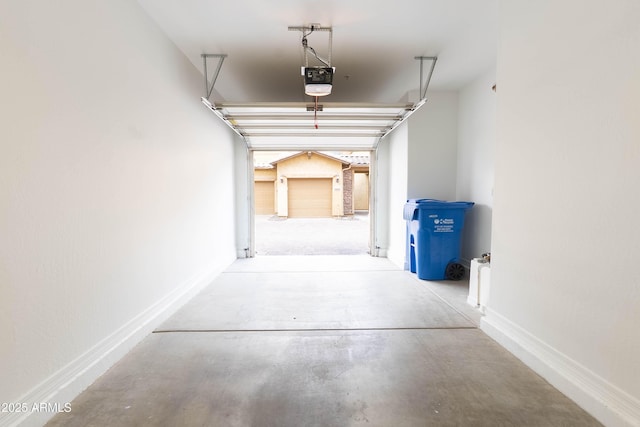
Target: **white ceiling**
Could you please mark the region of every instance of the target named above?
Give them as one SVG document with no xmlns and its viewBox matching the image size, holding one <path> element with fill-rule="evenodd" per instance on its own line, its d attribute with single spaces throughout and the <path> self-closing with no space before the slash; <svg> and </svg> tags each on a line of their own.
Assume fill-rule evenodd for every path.
<svg viewBox="0 0 640 427">
<path fill-rule="evenodd" d="M 497 0 L 238 0 L 229 1 L 201 0 L 137 0 L 195 66 L 203 70 L 202 53 L 227 55 L 210 99 L 216 104 L 233 103 L 311 103 L 312 98 L 304 94 L 300 68 L 304 63 L 300 31 L 288 31 L 288 26 L 304 26 L 315 24 L 333 27 L 332 66 L 336 67 L 332 94 L 320 100 L 325 103 L 372 104 L 403 104 L 417 102 L 420 77 L 418 56 L 438 56 L 429 90 L 457 90 L 496 62 L 498 9 Z M 322 57 L 328 57 L 328 32 L 315 32 L 308 37 L 309 44 Z M 215 69 L 216 60 L 209 60 L 209 74 Z M 309 65 L 320 65 L 312 60 Z"/>
</svg>

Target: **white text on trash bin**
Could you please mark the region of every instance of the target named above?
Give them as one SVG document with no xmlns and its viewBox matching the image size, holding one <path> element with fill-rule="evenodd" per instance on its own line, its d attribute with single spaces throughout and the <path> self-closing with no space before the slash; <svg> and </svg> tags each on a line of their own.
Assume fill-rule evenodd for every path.
<svg viewBox="0 0 640 427">
<path fill-rule="evenodd" d="M 434 232 L 439 232 L 443 233 L 454 232 L 454 220 L 451 218 L 438 218 L 434 219 Z"/>
</svg>

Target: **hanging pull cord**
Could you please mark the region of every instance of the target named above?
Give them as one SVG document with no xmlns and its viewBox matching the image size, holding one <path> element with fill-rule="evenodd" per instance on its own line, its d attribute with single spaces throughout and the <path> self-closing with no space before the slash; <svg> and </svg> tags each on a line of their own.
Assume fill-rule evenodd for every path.
<svg viewBox="0 0 640 427">
<path fill-rule="evenodd" d="M 314 121 L 315 129 L 318 129 L 318 121 L 317 117 L 318 107 L 318 96 L 316 96 L 315 99 L 314 117 Z"/>
</svg>

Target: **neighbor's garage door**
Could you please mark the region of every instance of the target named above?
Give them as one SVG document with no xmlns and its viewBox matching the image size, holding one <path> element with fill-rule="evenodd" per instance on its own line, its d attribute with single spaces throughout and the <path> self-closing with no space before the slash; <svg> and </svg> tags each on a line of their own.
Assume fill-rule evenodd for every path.
<svg viewBox="0 0 640 427">
<path fill-rule="evenodd" d="M 303 179 L 299 178 L 293 179 L 288 179 L 288 217 L 332 217 L 332 178 L 317 178 Z"/>
<path fill-rule="evenodd" d="M 254 186 L 255 208 L 255 213 L 258 215 L 271 215 L 275 213 L 274 201 L 275 197 L 275 187 L 273 181 L 256 181 Z"/>
</svg>

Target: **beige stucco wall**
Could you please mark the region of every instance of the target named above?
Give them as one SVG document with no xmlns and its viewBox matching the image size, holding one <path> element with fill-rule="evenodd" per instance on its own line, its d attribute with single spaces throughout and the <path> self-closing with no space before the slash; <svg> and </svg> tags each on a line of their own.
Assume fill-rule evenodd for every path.
<svg viewBox="0 0 640 427">
<path fill-rule="evenodd" d="M 274 168 L 272 169 L 255 169 L 254 172 L 254 181 L 275 181 L 276 179 L 276 169 Z"/>
<path fill-rule="evenodd" d="M 332 178 L 333 185 L 332 204 L 332 215 L 337 216 L 343 216 L 343 207 L 342 166 L 342 162 L 325 157 L 316 153 L 312 153 L 309 157 L 306 152 L 295 157 L 281 161 L 277 163 L 277 185 L 276 189 L 277 193 L 277 212 L 279 216 L 288 216 L 288 212 L 287 207 L 288 203 L 287 178 Z"/>
<path fill-rule="evenodd" d="M 354 187 L 353 191 L 354 205 L 355 210 L 369 210 L 369 177 L 368 173 L 363 173 L 359 172 L 354 174 Z"/>
</svg>

